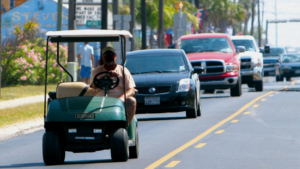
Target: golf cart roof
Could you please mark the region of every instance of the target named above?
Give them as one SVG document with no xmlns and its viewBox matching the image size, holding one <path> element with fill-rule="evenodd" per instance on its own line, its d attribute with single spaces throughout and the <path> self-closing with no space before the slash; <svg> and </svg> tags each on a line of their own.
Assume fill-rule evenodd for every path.
<svg viewBox="0 0 300 169">
<path fill-rule="evenodd" d="M 132 36 L 130 32 L 125 30 L 105 30 L 87 29 L 82 29 L 80 30 L 73 30 L 55 31 L 48 31 L 46 34 L 46 36 L 51 37 L 116 37 L 123 36 L 131 38 Z"/>
</svg>

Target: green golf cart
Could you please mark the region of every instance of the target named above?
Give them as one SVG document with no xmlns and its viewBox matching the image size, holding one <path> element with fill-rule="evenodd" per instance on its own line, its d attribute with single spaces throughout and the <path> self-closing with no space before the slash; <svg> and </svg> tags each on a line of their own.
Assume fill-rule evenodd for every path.
<svg viewBox="0 0 300 169">
<path fill-rule="evenodd" d="M 111 153 L 111 157 L 113 161 L 126 161 L 130 158 L 138 158 L 139 153 L 138 128 L 137 120 L 135 116 L 129 126 L 127 122 L 126 103 L 117 98 L 107 97 L 107 91 L 116 87 L 119 83 L 119 79 L 115 80 L 105 75 L 98 79 L 98 75 L 110 73 L 108 72 L 101 72 L 93 79 L 95 86 L 105 91 L 105 97 L 93 96 L 91 87 L 82 82 L 74 82 L 71 73 L 65 67 L 61 65 L 59 58 L 59 44 L 67 42 L 99 42 L 103 41 L 110 42 L 120 42 L 121 46 L 122 59 L 124 64 L 126 57 L 126 38 L 131 38 L 132 36 L 128 31 L 108 30 L 70 30 L 68 31 L 51 31 L 46 33 L 47 38 L 46 57 L 45 85 L 44 116 L 44 124 L 45 132 L 43 136 L 43 157 L 45 165 L 54 165 L 64 163 L 66 151 L 77 153 L 86 152 L 93 152 L 101 150 L 110 149 Z M 47 100 L 48 50 L 48 42 L 57 43 L 57 64 L 70 76 L 71 82 L 63 82 L 57 85 L 56 91 L 52 91 L 48 93 L 49 97 Z M 123 76 L 124 80 L 125 83 L 125 76 Z"/>
</svg>

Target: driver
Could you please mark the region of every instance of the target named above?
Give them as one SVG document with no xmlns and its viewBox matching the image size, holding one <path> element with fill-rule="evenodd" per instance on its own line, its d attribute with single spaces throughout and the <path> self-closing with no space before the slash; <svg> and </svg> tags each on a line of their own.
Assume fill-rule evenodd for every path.
<svg viewBox="0 0 300 169">
<path fill-rule="evenodd" d="M 103 49 L 102 52 L 103 65 L 97 67 L 93 70 L 91 74 L 91 78 L 94 79 L 94 76 L 99 73 L 105 71 L 109 71 L 113 73 L 111 74 L 106 74 L 110 77 L 118 77 L 119 79 L 119 83 L 117 87 L 108 91 L 107 95 L 109 96 L 107 97 L 113 97 L 118 98 L 124 102 L 124 98 L 123 71 L 123 66 L 116 64 L 116 60 L 117 56 L 114 49 L 113 48 L 108 46 Z M 126 98 L 128 117 L 128 124 L 130 124 L 133 118 L 136 111 L 136 99 L 133 97 L 135 93 L 135 88 L 136 86 L 133 78 L 131 74 L 127 68 L 126 67 L 124 72 L 125 78 L 125 82 Z M 97 88 L 94 84 L 93 80 L 91 80 L 91 82 L 90 87 L 93 88 L 93 95 L 96 96 L 104 96 L 104 90 Z"/>
</svg>

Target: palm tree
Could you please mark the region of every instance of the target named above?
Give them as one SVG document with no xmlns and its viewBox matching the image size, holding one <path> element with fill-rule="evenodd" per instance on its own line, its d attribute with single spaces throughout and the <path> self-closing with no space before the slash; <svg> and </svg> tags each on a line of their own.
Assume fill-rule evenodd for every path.
<svg viewBox="0 0 300 169">
<path fill-rule="evenodd" d="M 146 4 L 146 8 L 147 26 L 150 27 L 151 32 L 150 39 L 150 48 L 153 48 L 153 34 L 154 30 L 158 28 L 159 12 L 159 0 L 147 0 Z M 169 1 L 165 1 L 164 8 L 164 27 L 167 28 L 172 27 L 174 14 L 177 12 L 175 8 L 175 2 L 177 2 L 177 0 L 167 0 Z M 195 18 L 194 13 L 197 9 L 190 3 L 186 1 L 184 1 L 184 9 L 183 13 L 187 13 L 187 20 L 193 22 L 194 25 L 198 25 L 198 21 L 196 17 Z M 136 22 L 141 25 L 141 5 L 140 1 L 137 1 L 136 6 L 136 12 L 135 10 L 136 16 Z M 127 4 L 120 5 L 120 14 L 129 14 L 129 6 L 128 4 Z M 198 27 L 195 28 L 198 29 Z"/>
<path fill-rule="evenodd" d="M 207 9 L 208 13 L 208 17 L 206 21 L 204 22 L 212 22 L 215 27 L 219 28 L 219 32 L 225 33 L 227 26 L 230 26 L 234 24 L 234 22 L 243 20 L 245 16 L 244 15 L 244 10 L 243 6 L 235 2 L 233 2 L 229 0 L 203 0 L 202 2 L 202 6 Z"/>
<path fill-rule="evenodd" d="M 252 11 L 252 4 L 253 0 L 239 0 L 239 2 L 244 8 L 244 17 L 245 15 L 244 24 L 244 28 L 243 33 L 245 36 L 248 32 L 248 23 L 252 13 L 251 9 Z"/>
</svg>

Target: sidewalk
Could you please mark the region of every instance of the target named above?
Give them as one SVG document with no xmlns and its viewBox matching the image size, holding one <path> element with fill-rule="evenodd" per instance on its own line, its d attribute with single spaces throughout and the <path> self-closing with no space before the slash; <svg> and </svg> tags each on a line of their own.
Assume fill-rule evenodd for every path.
<svg viewBox="0 0 300 169">
<path fill-rule="evenodd" d="M 43 118 L 38 118 L 30 121 L 26 121 L 24 122 L 18 123 L 8 126 L 4 128 L 0 128 L 0 141 L 3 140 L 22 134 L 28 133 L 43 128 L 44 120 Z M 0 102 L 0 112 L 1 110 L 1 109 L 10 108 L 24 105 L 29 104 L 41 102 L 45 101 L 44 100 L 44 95 L 38 95 L 40 96 L 35 96 L 17 99 L 13 100 L 3 101 Z"/>
</svg>

